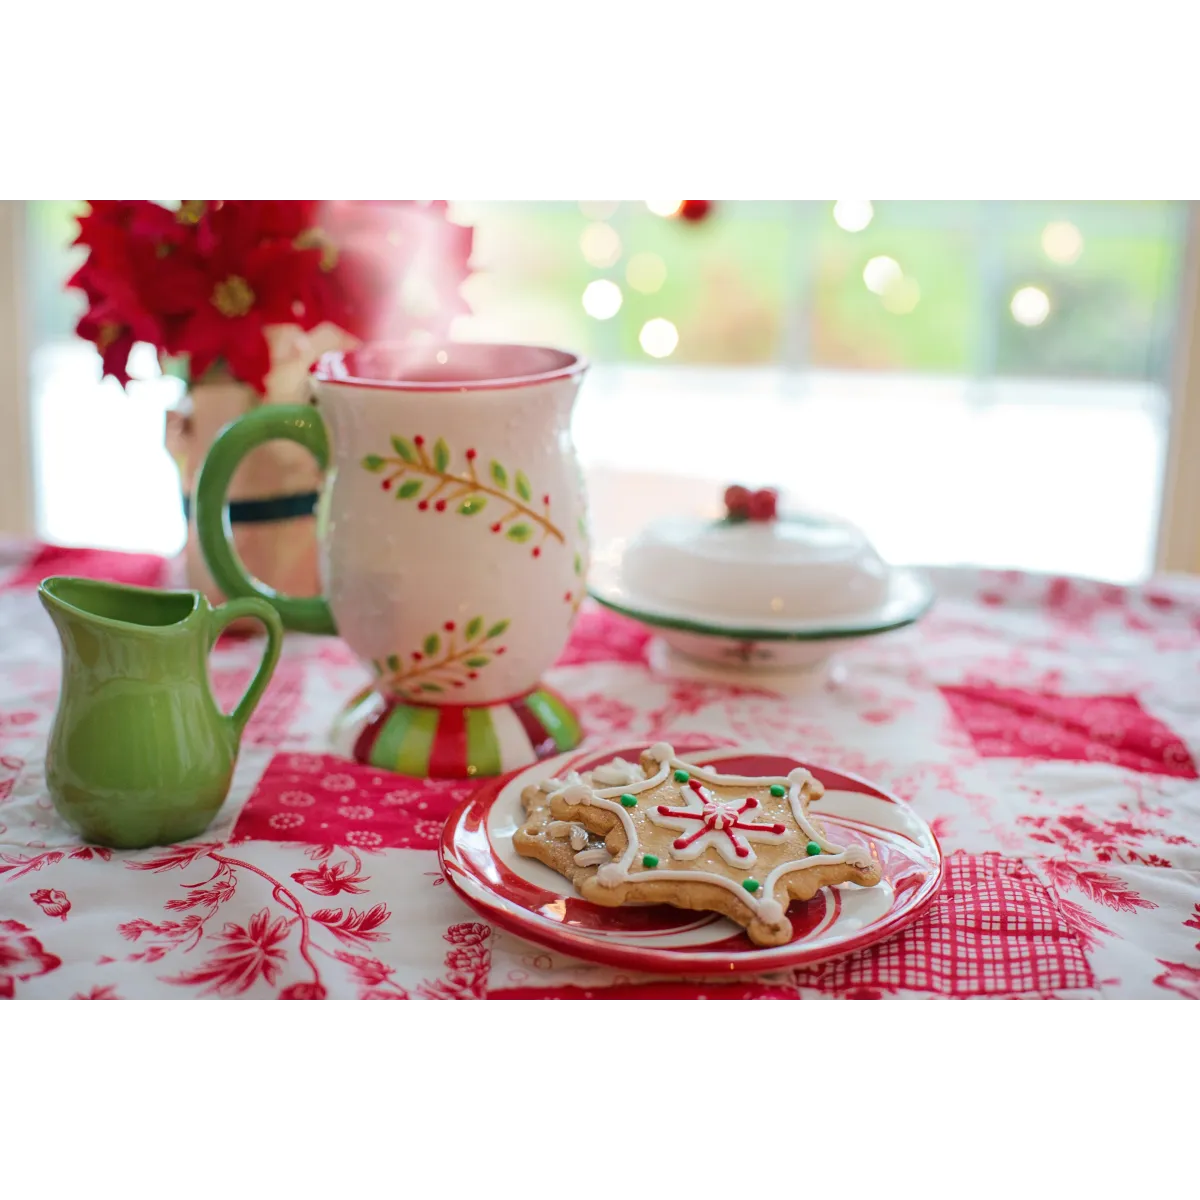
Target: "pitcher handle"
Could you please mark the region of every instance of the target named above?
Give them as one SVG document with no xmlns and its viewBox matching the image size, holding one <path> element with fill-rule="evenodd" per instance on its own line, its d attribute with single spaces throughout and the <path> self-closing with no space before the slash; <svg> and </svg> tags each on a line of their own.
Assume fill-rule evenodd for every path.
<svg viewBox="0 0 1200 1200">
<path fill-rule="evenodd" d="M 322 597 L 292 597 L 280 593 L 249 574 L 234 548 L 227 506 L 228 488 L 239 463 L 251 449 L 274 439 L 292 440 L 310 451 L 323 471 L 328 468 L 329 448 L 325 425 L 316 409 L 303 405 L 267 405 L 253 410 L 225 426 L 215 438 L 197 476 L 195 498 L 198 537 L 207 566 L 218 586 L 229 598 L 256 597 L 272 605 L 286 628 L 308 633 L 333 634 L 337 632 L 328 602 Z"/>
<path fill-rule="evenodd" d="M 232 713 L 225 714 L 232 726 L 239 741 L 250 717 L 257 706 L 274 672 L 280 655 L 283 633 L 283 626 L 279 615 L 268 601 L 255 597 L 232 600 L 212 610 L 210 616 L 210 647 L 215 644 L 221 632 L 234 621 L 244 618 L 256 619 L 266 628 L 267 644 L 256 674 Z"/>
</svg>

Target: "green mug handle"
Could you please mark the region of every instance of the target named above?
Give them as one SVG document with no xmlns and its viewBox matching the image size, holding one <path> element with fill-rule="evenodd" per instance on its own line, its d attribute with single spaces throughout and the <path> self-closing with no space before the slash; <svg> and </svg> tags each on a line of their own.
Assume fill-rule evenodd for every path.
<svg viewBox="0 0 1200 1200">
<path fill-rule="evenodd" d="M 232 545 L 232 529 L 228 518 L 227 491 L 238 465 L 248 452 L 266 442 L 278 439 L 292 440 L 312 452 L 323 472 L 329 465 L 329 445 L 325 425 L 316 409 L 305 405 L 263 405 L 225 426 L 213 441 L 196 479 L 195 498 L 198 537 L 207 566 L 218 586 L 230 598 L 257 598 L 267 602 L 278 614 L 284 627 L 301 632 L 335 635 L 336 627 L 327 600 L 322 597 L 292 597 L 280 593 L 248 573 Z"/>
<path fill-rule="evenodd" d="M 268 601 L 255 597 L 235 599 L 212 610 L 209 615 L 209 647 L 214 646 L 223 629 L 238 619 L 249 618 L 262 622 L 267 634 L 267 645 L 256 674 L 232 713 L 223 714 L 230 723 L 239 742 L 245 727 L 273 674 L 280 655 L 283 633 L 283 627 L 280 617 Z"/>
</svg>

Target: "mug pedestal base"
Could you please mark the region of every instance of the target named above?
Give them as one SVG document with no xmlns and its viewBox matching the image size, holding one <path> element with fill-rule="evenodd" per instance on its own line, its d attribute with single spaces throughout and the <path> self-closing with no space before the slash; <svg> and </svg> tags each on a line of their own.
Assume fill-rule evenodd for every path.
<svg viewBox="0 0 1200 1200">
<path fill-rule="evenodd" d="M 561 696 L 542 685 L 524 696 L 488 706 L 437 706 L 416 704 L 366 688 L 349 701 L 336 721 L 331 736 L 335 752 L 364 764 L 420 778 L 482 778 L 503 774 L 576 747 L 583 736 L 576 714 Z"/>
</svg>

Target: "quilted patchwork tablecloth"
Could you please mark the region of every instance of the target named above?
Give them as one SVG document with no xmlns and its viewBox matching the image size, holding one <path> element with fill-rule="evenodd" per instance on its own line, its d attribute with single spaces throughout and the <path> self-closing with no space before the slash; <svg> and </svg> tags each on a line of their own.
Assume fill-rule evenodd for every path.
<svg viewBox="0 0 1200 1200">
<path fill-rule="evenodd" d="M 366 676 L 339 640 L 289 634 L 278 671 L 246 734 L 231 795 L 203 838 L 175 847 L 124 853 L 81 844 L 56 817 L 43 782 L 43 756 L 60 682 L 58 638 L 36 599 L 36 584 L 48 574 L 71 573 L 149 585 L 167 582 L 167 565 L 159 558 L 9 543 L 0 545 L 0 998 L 114 999 L 164 997 L 417 999 L 535 997 L 1200 997 L 1200 581 L 1168 577 L 1134 588 L 1009 572 L 939 571 L 939 603 L 920 626 L 851 647 L 825 685 L 790 699 L 759 689 L 667 677 L 651 668 L 645 630 L 585 604 L 574 637 L 548 681 L 577 706 L 593 744 L 706 736 L 717 742 L 758 741 L 870 779 L 906 798 L 932 823 L 949 857 L 946 883 L 929 913 L 894 940 L 824 966 L 733 983 L 641 977 L 564 958 L 487 926 L 443 882 L 435 849 L 443 820 L 472 786 L 455 782 L 424 783 L 346 762 L 327 753 L 326 734 L 337 710 Z M 223 640 L 211 659 L 214 690 L 228 708 L 243 691 L 261 651 L 253 640 Z"/>
</svg>

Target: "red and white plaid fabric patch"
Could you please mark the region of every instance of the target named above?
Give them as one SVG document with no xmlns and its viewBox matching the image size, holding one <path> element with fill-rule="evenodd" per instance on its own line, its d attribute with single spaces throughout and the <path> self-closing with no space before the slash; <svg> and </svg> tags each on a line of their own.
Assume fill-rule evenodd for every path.
<svg viewBox="0 0 1200 1200">
<path fill-rule="evenodd" d="M 865 989 L 925 991 L 960 997 L 1093 988 L 1095 980 L 1077 936 L 1058 909 L 1052 894 L 1022 861 L 993 853 L 970 855 L 961 852 L 948 857 L 945 884 L 928 914 L 895 938 L 845 959 L 796 972 L 797 984 L 837 992 Z"/>
<path fill-rule="evenodd" d="M 1144 773 L 1194 779 L 1198 777 L 1194 761 L 1181 737 L 1143 709 L 1134 695 L 1069 696 L 984 685 L 943 686 L 939 688 L 957 719 L 971 736 L 976 751 L 983 757 L 1010 757 L 1108 763 Z"/>
</svg>

